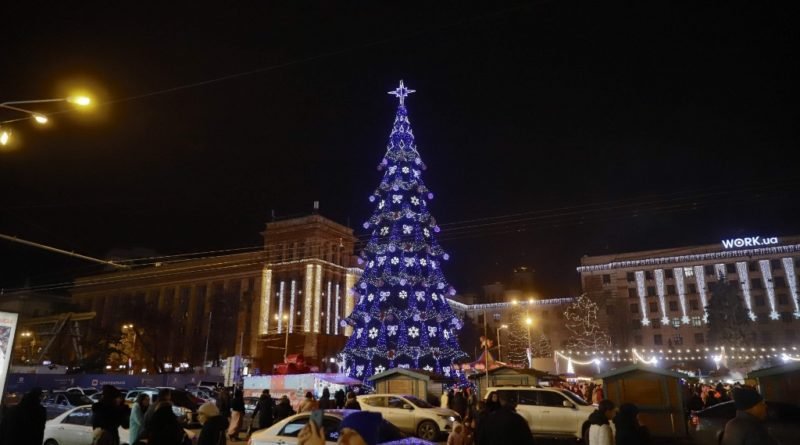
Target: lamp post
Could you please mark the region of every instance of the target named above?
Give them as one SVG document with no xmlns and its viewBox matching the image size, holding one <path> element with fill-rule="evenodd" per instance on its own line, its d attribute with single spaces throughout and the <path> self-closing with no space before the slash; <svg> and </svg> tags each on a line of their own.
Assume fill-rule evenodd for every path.
<svg viewBox="0 0 800 445">
<path fill-rule="evenodd" d="M 129 332 L 133 332 L 133 338 L 131 348 L 131 354 L 128 358 L 128 368 L 130 373 L 133 374 L 133 360 L 135 353 L 137 334 L 133 324 L 124 324 L 122 327 L 123 331 Z"/>
<path fill-rule="evenodd" d="M 19 118 L 0 122 L 0 125 L 23 120 L 32 119 L 38 124 L 43 125 L 48 123 L 50 118 L 45 114 L 20 107 L 19 105 L 36 104 L 63 102 L 68 102 L 80 107 L 84 107 L 91 104 L 91 99 L 86 96 L 72 96 L 64 98 L 32 100 L 10 101 L 0 103 L 0 108 L 3 108 L 26 114 L 27 116 L 23 118 Z M 0 145 L 5 146 L 11 141 L 11 132 L 0 127 Z"/>
<path fill-rule="evenodd" d="M 284 357 L 284 364 L 286 361 L 288 356 L 288 352 L 289 332 L 288 325 L 287 323 L 287 327 L 285 330 L 285 336 Z M 287 321 L 289 317 L 286 313 L 283 316 L 284 321 L 288 323 L 288 321 Z"/>
<path fill-rule="evenodd" d="M 497 360 L 502 362 L 501 347 L 501 342 L 500 331 L 503 329 L 508 329 L 508 325 L 502 324 L 504 325 L 502 325 L 496 329 L 497 333 L 497 337 L 496 335 L 498 346 L 498 356 Z"/>
</svg>

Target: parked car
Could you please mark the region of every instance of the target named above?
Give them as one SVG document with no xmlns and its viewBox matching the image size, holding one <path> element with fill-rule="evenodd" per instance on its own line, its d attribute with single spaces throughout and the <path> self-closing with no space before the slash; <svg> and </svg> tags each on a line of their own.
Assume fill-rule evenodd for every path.
<svg viewBox="0 0 800 445">
<path fill-rule="evenodd" d="M 46 410 L 48 419 L 51 419 L 78 406 L 90 405 L 94 402 L 84 395 L 80 393 L 61 391 L 55 391 L 46 396 L 42 403 Z"/>
<path fill-rule="evenodd" d="M 66 392 L 73 393 L 78 393 L 88 396 L 86 397 L 96 394 L 101 393 L 96 388 L 92 387 L 84 387 L 86 388 L 78 387 L 71 387 L 66 389 Z"/>
<path fill-rule="evenodd" d="M 567 437 L 581 439 L 582 435 L 582 425 L 596 408 L 580 397 L 569 391 L 557 388 L 529 387 L 491 387 L 486 391 L 487 399 L 495 393 L 505 393 L 517 403 L 516 412 L 525 418 L 534 436 L 549 437 Z"/>
<path fill-rule="evenodd" d="M 44 433 L 43 445 L 82 445 L 91 444 L 93 436 L 92 431 L 92 417 L 91 406 L 79 406 L 66 411 L 46 422 Z M 128 445 L 129 439 L 129 431 L 120 427 L 119 432 L 121 445 Z"/>
<path fill-rule="evenodd" d="M 449 432 L 454 422 L 461 420 L 458 413 L 449 409 L 436 407 L 412 395 L 390 394 L 376 394 L 372 395 L 356 396 L 362 410 L 378 412 L 382 414 L 384 418 L 402 431 L 412 434 L 429 441 L 435 441 L 442 432 Z"/>
<path fill-rule="evenodd" d="M 693 411 L 690 415 L 688 422 L 688 431 L 695 445 L 717 445 L 717 433 L 722 431 L 727 421 L 737 416 L 733 400 L 720 403 L 699 411 Z M 800 435 L 800 406 L 788 403 L 767 401 L 767 416 L 766 425 L 772 436 L 780 443 L 796 443 Z"/>
<path fill-rule="evenodd" d="M 252 415 L 256 407 L 257 403 L 259 399 L 258 397 L 244 397 L 245 411 L 245 415 L 250 416 Z"/>
<path fill-rule="evenodd" d="M 249 440 L 247 445 L 292 445 L 297 444 L 297 437 L 301 430 L 309 421 L 310 413 L 301 413 L 282 420 L 268 428 L 253 433 Z M 323 417 L 323 426 L 326 436 L 326 445 L 334 445 L 338 442 L 340 424 L 344 417 L 358 411 L 350 410 L 325 410 Z M 384 419 L 380 425 L 378 443 L 385 445 L 397 445 L 409 443 L 408 436 L 396 427 Z M 431 442 L 415 439 L 412 443 L 422 445 L 435 445 Z"/>
<path fill-rule="evenodd" d="M 197 426 L 196 412 L 200 405 L 202 405 L 203 401 L 184 390 L 170 388 L 172 396 L 173 411 L 183 425 L 190 426 Z M 159 388 L 145 387 L 140 387 L 129 390 L 125 398 L 125 402 L 132 405 L 139 394 L 144 393 L 149 395 L 152 403 L 158 402 L 158 398 Z"/>
</svg>

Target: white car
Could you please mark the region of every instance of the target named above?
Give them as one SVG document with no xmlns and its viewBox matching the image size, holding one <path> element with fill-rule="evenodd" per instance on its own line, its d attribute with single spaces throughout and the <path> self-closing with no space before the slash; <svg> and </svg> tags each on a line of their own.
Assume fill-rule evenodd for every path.
<svg viewBox="0 0 800 445">
<path fill-rule="evenodd" d="M 71 393 L 79 393 L 87 396 L 88 397 L 101 392 L 96 389 L 97 388 L 89 387 L 84 387 L 86 388 L 78 387 L 71 387 L 66 389 L 66 392 Z"/>
<path fill-rule="evenodd" d="M 442 432 L 449 432 L 454 422 L 461 421 L 459 414 L 451 409 L 435 407 L 423 400 L 411 395 L 391 394 L 370 394 L 356 397 L 362 410 L 382 413 L 384 418 L 402 431 L 409 433 L 428 441 L 435 441 Z"/>
<path fill-rule="evenodd" d="M 309 421 L 310 413 L 306 412 L 294 415 L 277 422 L 270 427 L 253 433 L 248 441 L 248 445 L 297 445 L 297 436 Z M 380 426 L 378 443 L 384 445 L 434 445 L 433 443 L 418 439 L 410 438 L 385 419 Z M 323 416 L 323 426 L 326 436 L 326 445 L 336 445 L 339 437 L 339 426 L 345 416 L 359 411 L 351 410 L 325 410 Z"/>
<path fill-rule="evenodd" d="M 44 432 L 44 445 L 84 445 L 91 444 L 93 439 L 92 424 L 92 415 L 91 406 L 80 406 L 69 410 L 46 422 Z M 119 432 L 121 445 L 128 445 L 129 439 L 129 431 L 120 427 Z"/>
<path fill-rule="evenodd" d="M 596 408 L 570 391 L 556 388 L 528 387 L 490 387 L 486 392 L 488 401 L 494 393 L 505 393 L 517 403 L 516 412 L 526 420 L 534 436 L 582 438 L 582 425 Z"/>
</svg>

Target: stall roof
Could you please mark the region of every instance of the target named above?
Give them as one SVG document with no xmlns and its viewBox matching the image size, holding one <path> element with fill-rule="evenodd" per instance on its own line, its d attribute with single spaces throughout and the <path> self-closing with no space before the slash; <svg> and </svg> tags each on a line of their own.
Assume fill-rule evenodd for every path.
<svg viewBox="0 0 800 445">
<path fill-rule="evenodd" d="M 489 370 L 490 375 L 507 370 L 512 370 L 519 374 L 522 374 L 544 378 L 552 375 L 544 371 L 531 368 L 519 368 L 507 366 L 501 366 Z M 468 378 L 473 379 L 485 376 L 485 372 L 481 372 L 469 375 Z"/>
<path fill-rule="evenodd" d="M 638 364 L 634 364 L 610 370 L 596 376 L 599 379 L 616 376 L 637 371 L 644 371 L 666 376 L 681 378 L 688 378 L 689 376 L 684 374 L 659 368 Z"/>
<path fill-rule="evenodd" d="M 755 378 L 764 377 L 786 373 L 800 370 L 800 362 L 795 362 L 791 363 L 788 363 L 752 371 L 746 376 L 749 378 Z"/>
<path fill-rule="evenodd" d="M 354 378 L 348 377 L 347 375 L 339 374 L 330 374 L 324 373 L 322 374 L 315 374 L 319 379 L 330 383 L 341 385 L 357 385 L 362 384 L 362 381 Z"/>
<path fill-rule="evenodd" d="M 369 377 L 368 380 L 373 381 L 387 377 L 394 374 L 400 374 L 427 381 L 439 381 L 450 380 L 449 378 L 432 372 L 416 369 L 396 368 L 392 368 Z"/>
</svg>

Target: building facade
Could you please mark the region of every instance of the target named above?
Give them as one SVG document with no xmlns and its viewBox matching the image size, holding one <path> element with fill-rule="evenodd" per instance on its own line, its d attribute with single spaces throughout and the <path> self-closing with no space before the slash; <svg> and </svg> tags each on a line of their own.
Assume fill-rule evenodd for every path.
<svg viewBox="0 0 800 445">
<path fill-rule="evenodd" d="M 167 369 L 183 365 L 196 367 L 210 361 L 236 355 L 253 356 L 257 366 L 268 371 L 274 363 L 282 361 L 285 354 L 302 353 L 315 365 L 343 345 L 345 333 L 338 322 L 354 305 L 353 297 L 346 290 L 352 288 L 360 273 L 355 264 L 353 253 L 357 241 L 351 229 L 316 214 L 310 216 L 267 223 L 264 233 L 264 249 L 259 251 L 155 263 L 148 266 L 84 277 L 76 279 L 71 294 L 73 302 L 82 310 L 96 312 L 97 318 L 90 334 L 99 336 L 125 328 L 134 334 L 136 360 L 145 369 Z"/>
<path fill-rule="evenodd" d="M 720 345 L 709 345 L 707 341 L 708 329 L 705 309 L 711 296 L 708 285 L 723 277 L 737 287 L 752 323 L 749 341 L 751 345 L 764 348 L 797 346 L 800 339 L 800 307 L 796 276 L 800 262 L 800 237 L 752 237 L 723 240 L 716 244 L 598 256 L 584 256 L 578 269 L 584 292 L 601 305 L 601 324 L 610 334 L 614 348 L 634 348 L 653 350 L 682 349 L 706 350 Z"/>
</svg>

